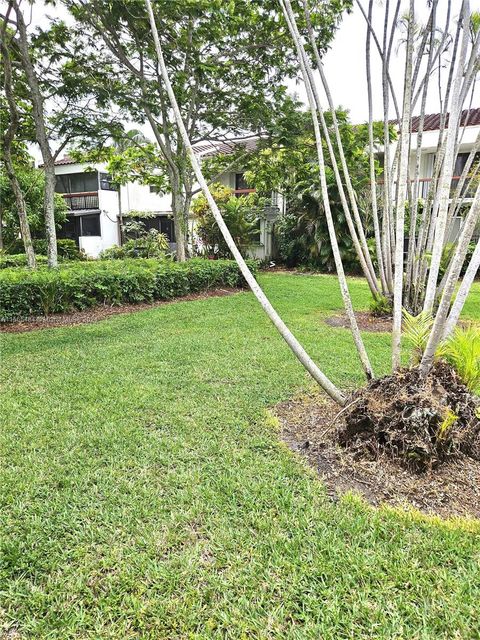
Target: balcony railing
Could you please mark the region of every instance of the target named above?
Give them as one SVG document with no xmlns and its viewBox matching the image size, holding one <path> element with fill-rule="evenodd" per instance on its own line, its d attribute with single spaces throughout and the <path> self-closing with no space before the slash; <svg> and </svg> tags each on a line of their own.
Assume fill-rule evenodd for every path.
<svg viewBox="0 0 480 640">
<path fill-rule="evenodd" d="M 98 210 L 99 206 L 99 202 L 98 191 L 93 192 L 88 192 L 74 193 L 62 194 L 67 206 L 70 211 L 87 210 Z"/>
<path fill-rule="evenodd" d="M 237 189 L 233 190 L 233 193 L 235 197 L 239 197 L 248 195 L 251 193 L 253 193 L 257 190 L 253 188 L 246 188 L 244 189 Z"/>
<path fill-rule="evenodd" d="M 478 178 L 471 181 L 467 178 L 461 190 L 460 197 L 463 199 L 470 199 L 474 197 L 475 191 L 478 185 Z M 418 182 L 419 182 L 418 194 L 419 198 L 425 199 L 427 198 L 430 185 L 433 179 L 431 178 L 420 178 Z M 461 176 L 453 176 L 452 178 L 449 198 L 452 199 L 456 197 L 456 193 L 457 187 Z M 383 186 L 383 180 L 380 179 L 376 182 L 380 190 Z M 414 186 L 414 180 L 411 180 L 412 190 Z"/>
</svg>

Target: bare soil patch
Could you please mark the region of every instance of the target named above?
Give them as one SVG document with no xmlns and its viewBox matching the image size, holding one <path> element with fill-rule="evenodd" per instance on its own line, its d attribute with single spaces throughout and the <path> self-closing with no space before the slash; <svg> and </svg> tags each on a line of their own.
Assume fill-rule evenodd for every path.
<svg viewBox="0 0 480 640">
<path fill-rule="evenodd" d="M 309 464 L 316 469 L 326 488 L 329 496 L 335 500 L 348 491 L 359 493 L 372 505 L 412 506 L 424 513 L 443 517 L 464 516 L 480 518 L 480 460 L 457 449 L 453 457 L 447 457 L 442 464 L 429 466 L 422 471 L 406 465 L 381 447 L 345 446 L 341 444 L 345 429 L 344 414 L 339 415 L 339 407 L 319 392 L 297 398 L 277 405 L 274 411 L 280 422 L 282 438 L 295 451 L 306 457 Z"/>
<path fill-rule="evenodd" d="M 21 333 L 34 330 L 88 324 L 103 320 L 113 315 L 125 314 L 157 307 L 172 303 L 205 299 L 212 297 L 221 297 L 244 291 L 240 288 L 219 288 L 212 290 L 166 300 L 150 303 L 128 304 L 116 306 L 97 306 L 81 311 L 75 311 L 71 313 L 57 314 L 46 316 L 37 316 L 21 321 L 5 323 L 0 323 L 0 333 Z"/>
<path fill-rule="evenodd" d="M 392 328 L 392 318 L 387 316 L 378 317 L 368 312 L 356 312 L 355 314 L 359 328 L 363 331 L 378 332 L 391 332 Z M 350 329 L 350 322 L 345 314 L 336 314 L 325 318 L 325 323 L 333 327 Z"/>
</svg>

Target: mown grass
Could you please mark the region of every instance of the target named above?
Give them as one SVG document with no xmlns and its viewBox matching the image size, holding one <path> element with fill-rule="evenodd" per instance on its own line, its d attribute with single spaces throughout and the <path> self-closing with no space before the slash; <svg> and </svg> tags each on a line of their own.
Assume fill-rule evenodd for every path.
<svg viewBox="0 0 480 640">
<path fill-rule="evenodd" d="M 1 610 L 3 631 L 22 639 L 290 638 L 294 639 L 479 638 L 480 560 L 479 526 L 473 522 L 431 520 L 414 513 L 370 508 L 352 496 L 336 504 L 329 501 L 314 473 L 282 445 L 266 408 L 311 384 L 258 307 L 251 293 L 178 303 L 75 328 L 65 328 L 2 336 Z M 342 308 L 336 281 L 328 276 L 262 275 L 260 279 L 273 302 L 328 375 L 344 388 L 357 385 L 363 379 L 348 332 L 323 325 L 321 316 Z M 387 370 L 389 336 L 369 333 L 365 339 L 377 372 Z M 351 280 L 356 308 L 368 306 L 368 293 L 362 280 Z M 480 288 L 477 284 L 464 314 L 472 319 L 480 317 Z"/>
</svg>

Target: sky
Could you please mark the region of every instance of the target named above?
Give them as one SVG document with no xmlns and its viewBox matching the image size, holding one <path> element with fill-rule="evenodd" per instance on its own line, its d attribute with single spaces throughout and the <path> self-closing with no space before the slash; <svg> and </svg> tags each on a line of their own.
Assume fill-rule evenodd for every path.
<svg viewBox="0 0 480 640">
<path fill-rule="evenodd" d="M 366 31 L 365 20 L 356 4 L 352 14 L 345 14 L 330 50 L 325 57 L 324 65 L 335 103 L 349 109 L 353 123 L 368 120 L 368 107 L 366 87 L 366 69 L 365 46 Z M 379 57 L 372 42 L 372 76 L 374 117 L 383 118 L 383 106 L 381 84 L 381 67 Z M 391 63 L 389 71 L 400 103 L 403 89 L 404 60 L 404 46 L 393 46 Z M 428 17 L 427 2 L 415 0 L 415 11 L 417 21 L 425 24 Z M 427 100 L 426 113 L 438 113 L 438 94 L 432 91 Z M 381 3 L 376 0 L 374 4 L 374 13 L 377 17 L 373 24 L 377 30 L 381 26 L 383 11 Z M 439 0 L 438 22 L 443 25 L 446 14 L 445 10 L 446 4 L 445 0 Z M 452 0 L 452 14 L 455 19 L 461 7 L 461 0 Z M 480 11 L 480 0 L 471 0 L 470 4 L 472 11 Z M 475 93 L 475 104 L 480 107 L 480 93 Z M 404 1 L 400 14 L 407 5 Z M 363 6 L 367 6 L 366 0 L 364 0 Z M 451 23 L 450 32 L 453 31 Z"/>
<path fill-rule="evenodd" d="M 350 112 L 352 123 L 366 122 L 368 114 L 365 68 L 365 45 L 366 27 L 364 19 L 354 0 L 355 7 L 351 14 L 345 14 L 339 29 L 324 60 L 324 67 L 335 104 L 347 108 Z M 381 82 L 381 66 L 379 57 L 372 42 L 372 63 L 374 118 L 383 119 L 383 108 Z M 403 88 L 402 84 L 404 61 L 404 48 L 398 42 L 393 48 L 390 72 L 400 105 Z M 35 0 L 32 18 L 32 26 L 39 25 L 45 26 L 48 21 L 47 15 L 59 10 L 61 16 L 66 17 L 65 9 L 46 8 L 41 0 Z M 415 0 L 415 9 L 417 21 L 425 23 L 428 15 L 427 0 Z M 374 26 L 378 29 L 383 19 L 383 1 L 374 0 Z M 438 94 L 432 91 L 427 101 L 427 113 L 438 112 Z M 305 91 L 302 85 L 293 81 L 288 84 L 292 92 L 296 92 L 305 101 Z M 461 0 L 452 0 L 452 14 L 454 18 L 451 31 L 461 6 Z M 439 0 L 439 23 L 443 24 L 445 13 L 446 0 Z M 480 11 L 480 0 L 470 0 L 471 9 Z M 475 93 L 474 106 L 480 106 L 480 91 Z M 401 16 L 409 3 L 404 0 L 400 14 Z M 368 5 L 367 0 L 363 0 L 364 7 Z M 390 113 L 390 118 L 395 114 Z"/>
</svg>

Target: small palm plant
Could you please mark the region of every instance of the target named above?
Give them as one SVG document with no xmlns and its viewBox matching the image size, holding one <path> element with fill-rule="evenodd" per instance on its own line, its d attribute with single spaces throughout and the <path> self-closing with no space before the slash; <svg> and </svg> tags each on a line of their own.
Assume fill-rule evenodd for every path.
<svg viewBox="0 0 480 640">
<path fill-rule="evenodd" d="M 470 326 L 465 328 L 456 328 L 453 334 L 445 341 L 441 344 L 437 352 L 437 356 L 448 362 L 456 371 L 463 382 L 471 392 L 480 395 L 480 328 L 474 326 Z"/>
<path fill-rule="evenodd" d="M 435 357 L 449 363 L 454 369 L 467 388 L 473 393 L 480 395 L 480 328 L 473 326 L 457 327 L 453 333 L 446 340 L 442 341 L 436 351 Z M 411 349 L 411 364 L 416 365 L 420 362 L 428 341 L 433 322 L 432 314 L 423 312 L 415 317 L 404 310 L 403 317 L 404 336 Z"/>
<path fill-rule="evenodd" d="M 433 324 L 433 318 L 430 312 L 424 311 L 415 316 L 410 314 L 407 310 L 403 309 L 403 327 L 404 335 L 411 349 L 411 364 L 417 365 L 421 360 L 426 347 Z"/>
</svg>

